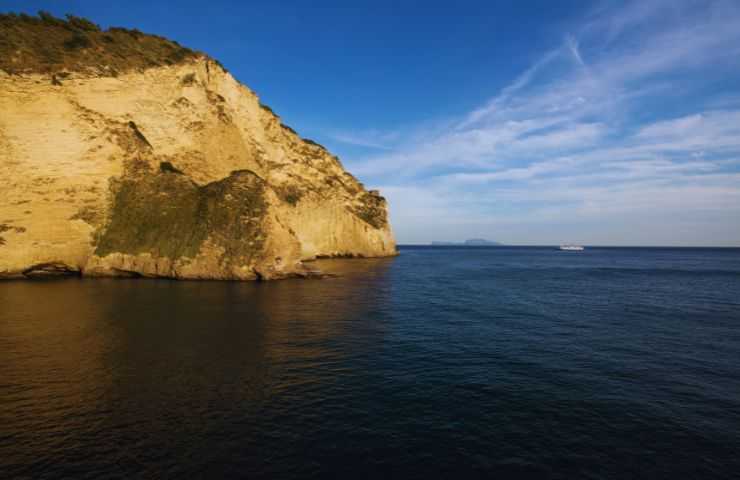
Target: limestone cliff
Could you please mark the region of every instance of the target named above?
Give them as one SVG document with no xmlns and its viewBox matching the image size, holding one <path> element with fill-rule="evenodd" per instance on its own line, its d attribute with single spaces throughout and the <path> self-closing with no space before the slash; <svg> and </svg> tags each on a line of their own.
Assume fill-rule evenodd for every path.
<svg viewBox="0 0 740 480">
<path fill-rule="evenodd" d="M 124 29 L 101 30 L 84 19 L 0 15 L 0 277 L 25 277 L 68 273 L 214 279 L 267 279 L 305 273 L 302 261 L 321 256 L 388 256 L 396 253 L 385 201 L 377 192 L 367 191 L 324 147 L 300 137 L 214 60 L 162 38 Z"/>
</svg>

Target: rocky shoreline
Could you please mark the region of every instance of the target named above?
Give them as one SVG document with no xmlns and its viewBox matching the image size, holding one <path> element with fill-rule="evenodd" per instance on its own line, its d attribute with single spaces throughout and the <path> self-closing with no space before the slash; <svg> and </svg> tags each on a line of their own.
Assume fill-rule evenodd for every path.
<svg viewBox="0 0 740 480">
<path fill-rule="evenodd" d="M 302 138 L 215 60 L 163 38 L 123 29 L 101 30 L 85 19 L 1 15 L 3 60 L 0 64 L 0 174 L 6 180 L 0 190 L 0 278 L 32 278 L 69 275 L 154 277 L 183 279 L 264 280 L 308 275 L 303 261 L 327 257 L 383 257 L 397 254 L 385 200 L 378 191 L 368 190 L 342 166 L 338 158 L 316 142 Z M 127 63 L 119 62 L 118 52 L 127 52 Z"/>
</svg>

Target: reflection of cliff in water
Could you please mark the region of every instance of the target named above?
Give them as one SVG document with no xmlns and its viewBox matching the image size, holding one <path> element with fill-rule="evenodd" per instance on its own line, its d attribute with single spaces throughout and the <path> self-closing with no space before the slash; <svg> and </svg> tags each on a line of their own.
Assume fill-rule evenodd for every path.
<svg viewBox="0 0 740 480">
<path fill-rule="evenodd" d="M 21 465 L 43 458 L 78 457 L 108 455 L 112 444 L 88 441 L 105 431 L 124 450 L 110 461 L 125 459 L 125 445 L 136 445 L 135 452 L 156 457 L 161 450 L 176 447 L 184 455 L 197 455 L 197 445 L 188 444 L 188 437 L 231 434 L 240 439 L 240 449 L 270 433 L 262 430 L 244 434 L 258 418 L 261 429 L 274 417 L 275 428 L 301 404 L 331 388 L 339 376 L 353 374 L 351 357 L 363 355 L 363 349 L 377 348 L 377 336 L 383 336 L 382 323 L 371 321 L 374 314 L 386 308 L 390 286 L 386 274 L 394 259 L 322 260 L 320 269 L 341 275 L 321 280 L 290 280 L 263 283 L 187 282 L 152 280 L 72 280 L 34 283 L 26 282 L 4 283 L 0 295 L 4 318 L 0 322 L 0 385 L 7 403 L 17 398 L 10 415 L 0 414 L 0 422 L 15 441 L 29 445 L 23 456 L 11 462 Z M 178 445 L 160 445 L 164 439 Z M 30 420 L 37 410 L 45 413 Z M 375 341 L 364 338 L 371 331 Z M 146 464 L 146 457 L 135 460 Z"/>
</svg>

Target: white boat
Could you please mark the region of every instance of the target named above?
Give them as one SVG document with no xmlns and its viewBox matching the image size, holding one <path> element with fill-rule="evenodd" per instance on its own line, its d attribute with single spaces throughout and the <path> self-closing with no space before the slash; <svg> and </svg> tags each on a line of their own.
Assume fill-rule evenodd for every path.
<svg viewBox="0 0 740 480">
<path fill-rule="evenodd" d="M 570 251 L 583 251 L 584 247 L 579 245 L 567 244 L 566 245 L 562 245 L 558 248 L 561 250 Z"/>
</svg>

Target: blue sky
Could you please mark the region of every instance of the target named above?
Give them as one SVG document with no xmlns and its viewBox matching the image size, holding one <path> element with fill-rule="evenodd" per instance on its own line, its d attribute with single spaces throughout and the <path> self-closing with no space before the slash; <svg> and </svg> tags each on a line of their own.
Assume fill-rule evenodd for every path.
<svg viewBox="0 0 740 480">
<path fill-rule="evenodd" d="M 530 2 L 317 2 L 129 1 L 114 5 L 96 1 L 0 1 L 1 10 L 34 12 L 40 9 L 89 17 L 103 26 L 127 26 L 166 36 L 216 57 L 302 135 L 317 140 L 339 155 L 346 167 L 370 188 L 379 188 L 390 201 L 393 227 L 400 244 L 482 237 L 516 244 L 554 244 L 566 242 L 613 245 L 740 245 L 740 2 L 656 0 L 633 2 L 534 1 Z"/>
</svg>

